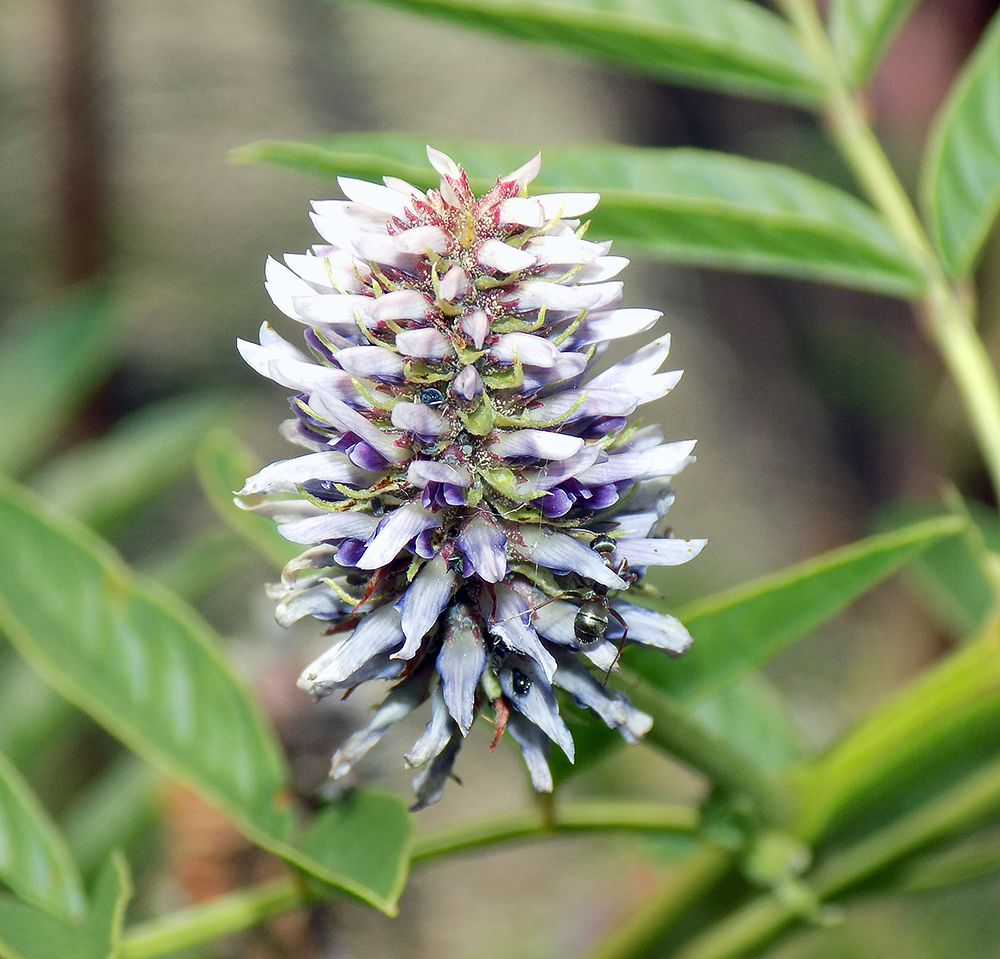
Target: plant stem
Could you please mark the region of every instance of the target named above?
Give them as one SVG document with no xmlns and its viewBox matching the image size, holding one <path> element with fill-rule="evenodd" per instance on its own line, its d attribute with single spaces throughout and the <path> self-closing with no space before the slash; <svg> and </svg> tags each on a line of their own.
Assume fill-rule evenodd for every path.
<svg viewBox="0 0 1000 959">
<path fill-rule="evenodd" d="M 698 811 L 690 807 L 657 803 L 586 802 L 555 804 L 551 825 L 546 825 L 539 810 L 507 814 L 427 832 L 416 838 L 410 863 L 420 866 L 441 857 L 524 839 L 534 840 L 571 832 L 619 831 L 695 833 L 699 824 Z M 295 875 L 233 893 L 126 930 L 119 954 L 120 959 L 152 959 L 251 928 L 274 915 L 322 900 L 316 892 L 307 888 Z"/>
<path fill-rule="evenodd" d="M 151 959 L 217 939 L 223 936 L 251 928 L 273 916 L 305 904 L 306 894 L 301 884 L 292 877 L 287 877 L 252 888 L 236 892 L 135 927 L 125 932 L 118 956 L 122 959 Z"/>
<path fill-rule="evenodd" d="M 765 773 L 666 696 L 641 681 L 630 679 L 627 683 L 628 694 L 634 705 L 653 716 L 653 726 L 645 738 L 645 742 L 663 749 L 706 775 L 713 785 L 733 798 L 745 798 L 752 804 L 754 814 L 767 826 L 779 826 L 787 822 L 792 808 L 792 798 L 786 785 Z"/>
<path fill-rule="evenodd" d="M 964 294 L 960 296 L 947 277 L 912 204 L 843 77 L 813 0 L 779 0 L 818 72 L 826 91 L 824 115 L 827 129 L 858 180 L 916 267 L 924 274 L 926 283 L 921 315 L 928 333 L 935 343 L 959 391 L 996 492 L 1000 500 L 1000 388 L 994 367 L 972 321 L 974 305 Z"/>
<path fill-rule="evenodd" d="M 506 814 L 434 830 L 417 836 L 411 858 L 411 864 L 421 865 L 444 856 L 521 839 L 544 839 L 555 833 L 607 831 L 669 832 L 695 834 L 699 824 L 699 813 L 692 807 L 659 803 L 586 802 L 585 803 L 554 803 L 551 825 L 547 824 L 540 811 L 535 809 Z"/>
<path fill-rule="evenodd" d="M 833 855 L 818 867 L 807 880 L 812 900 L 817 904 L 849 891 L 885 868 L 928 845 L 952 837 L 1000 811 L 1000 764 L 999 760 L 972 773 L 946 792 L 844 851 Z M 781 931 L 803 917 L 801 900 L 791 902 L 773 893 L 755 899 L 702 935 L 688 942 L 672 959 L 733 959 L 760 947 Z"/>
</svg>

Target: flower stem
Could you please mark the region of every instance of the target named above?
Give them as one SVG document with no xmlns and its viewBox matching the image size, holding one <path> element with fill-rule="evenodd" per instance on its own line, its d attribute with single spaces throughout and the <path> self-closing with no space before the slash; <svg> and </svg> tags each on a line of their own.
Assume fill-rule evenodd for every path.
<svg viewBox="0 0 1000 959">
<path fill-rule="evenodd" d="M 780 826 L 788 821 L 793 806 L 792 797 L 786 785 L 765 773 L 669 698 L 641 681 L 631 679 L 627 683 L 619 681 L 635 705 L 652 716 L 653 726 L 644 739 L 647 743 L 659 747 L 705 774 L 712 784 L 730 797 L 748 799 L 758 820 L 769 826 Z"/>
<path fill-rule="evenodd" d="M 987 351 L 975 329 L 972 318 L 974 306 L 967 295 L 960 295 L 947 277 L 910 200 L 841 73 L 813 0 L 779 0 L 813 63 L 827 92 L 824 113 L 827 129 L 871 201 L 877 208 L 911 260 L 926 278 L 921 314 L 928 334 L 935 343 L 960 393 L 997 496 L 1000 500 L 1000 384 Z"/>
<path fill-rule="evenodd" d="M 420 866 L 443 857 L 513 841 L 542 839 L 553 835 L 574 832 L 618 831 L 695 833 L 699 824 L 698 811 L 690 807 L 658 803 L 584 802 L 554 804 L 552 824 L 548 827 L 537 809 L 502 815 L 423 833 L 416 838 L 411 863 Z M 294 875 L 233 893 L 126 930 L 119 954 L 120 959 L 152 959 L 251 928 L 273 916 L 320 900 L 315 892 L 306 888 Z"/>
<path fill-rule="evenodd" d="M 849 891 L 881 870 L 928 845 L 955 836 L 1000 811 L 1000 762 L 994 762 L 967 776 L 949 790 L 851 847 L 828 858 L 807 879 L 812 903 L 818 904 Z M 702 935 L 688 942 L 672 959 L 733 959 L 760 947 L 784 929 L 803 917 L 803 900 L 767 894 L 752 901 Z"/>
<path fill-rule="evenodd" d="M 156 920 L 133 927 L 125 932 L 118 956 L 122 959 L 151 959 L 217 939 L 223 936 L 251 928 L 273 916 L 305 904 L 307 900 L 304 888 L 293 876 L 271 882 L 223 896 L 206 903 L 191 907 Z"/>
</svg>

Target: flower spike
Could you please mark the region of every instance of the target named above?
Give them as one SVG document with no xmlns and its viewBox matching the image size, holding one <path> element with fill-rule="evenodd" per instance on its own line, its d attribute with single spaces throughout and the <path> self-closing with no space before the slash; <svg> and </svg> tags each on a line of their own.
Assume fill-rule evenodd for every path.
<svg viewBox="0 0 1000 959">
<path fill-rule="evenodd" d="M 428 146 L 441 186 L 425 193 L 395 177 L 378 184 L 341 177 L 345 201 L 316 201 L 312 217 L 326 244 L 266 265 L 267 290 L 278 309 L 305 326 L 305 350 L 291 346 L 265 323 L 258 344 L 240 342 L 240 352 L 255 371 L 294 391 L 285 435 L 308 452 L 270 465 L 247 480 L 236 501 L 274 518 L 285 538 L 307 547 L 270 590 L 283 626 L 310 615 L 330 628 L 337 642 L 303 671 L 298 685 L 317 698 L 378 678 L 394 683 L 368 727 L 352 735 L 334 755 L 332 777 L 345 776 L 392 724 L 429 702 L 430 721 L 405 761 L 416 769 L 416 809 L 438 800 L 476 715 L 489 710 L 517 741 L 537 791 L 552 790 L 547 761 L 552 741 L 572 760 L 574 740 L 560 713 L 560 696 L 569 696 L 635 743 L 652 721 L 600 681 L 630 643 L 681 655 L 692 641 L 680 622 L 623 600 L 648 565 L 677 565 L 697 556 L 705 541 L 674 539 L 660 522 L 673 500 L 668 480 L 692 461 L 693 441 L 665 443 L 659 428 L 629 425 L 627 416 L 673 389 L 681 373 L 659 371 L 670 346 L 666 334 L 596 376 L 587 370 L 610 340 L 649 329 L 661 314 L 623 306 L 619 273 L 628 261 L 608 254 L 610 244 L 583 240 L 579 217 L 595 207 L 597 194 L 526 195 L 541 166 L 538 155 L 476 198 L 460 165 Z"/>
</svg>

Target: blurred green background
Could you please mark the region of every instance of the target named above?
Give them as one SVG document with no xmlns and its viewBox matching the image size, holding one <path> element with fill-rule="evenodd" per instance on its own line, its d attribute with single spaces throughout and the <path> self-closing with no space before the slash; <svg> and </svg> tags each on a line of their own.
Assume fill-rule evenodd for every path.
<svg viewBox="0 0 1000 959">
<path fill-rule="evenodd" d="M 787 163 L 852 189 L 849 177 L 811 119 L 788 108 L 660 85 L 599 65 L 368 4 L 296 0 L 206 0 L 196 3 L 9 0 L 0 7 L 0 346 L 1 429 L 24 431 L 26 455 L 0 465 L 90 521 L 137 565 L 156 571 L 197 603 L 232 642 L 239 669 L 255 684 L 285 735 L 303 791 L 317 787 L 337 738 L 363 715 L 365 703 L 315 707 L 294 689 L 294 678 L 321 641 L 308 627 L 286 634 L 274 625 L 261 585 L 273 575 L 215 521 L 191 468 L 197 439 L 213 424 L 227 425 L 251 445 L 259 462 L 292 454 L 275 429 L 286 408 L 282 392 L 245 369 L 233 345 L 267 320 L 294 336 L 262 290 L 264 256 L 304 250 L 314 239 L 307 201 L 330 194 L 330 184 L 228 162 L 228 151 L 257 138 L 306 139 L 341 131 L 395 129 L 434 139 L 457 136 L 523 142 L 528 155 L 547 144 L 583 141 L 712 148 Z M 941 501 L 946 476 L 967 496 L 989 500 L 989 492 L 953 391 L 908 309 L 894 300 L 802 282 L 704 271 L 635 261 L 625 275 L 627 304 L 661 308 L 685 379 L 656 414 L 670 438 L 699 437 L 698 463 L 679 477 L 672 524 L 679 534 L 709 538 L 705 554 L 664 581 L 678 603 L 846 543 L 869 532 L 880 510 L 899 499 Z M 469 956 L 502 949 L 520 957 L 571 957 L 651 887 L 671 853 L 606 839 L 500 852 L 435 867 L 412 881 L 396 923 L 355 907 L 334 907 L 308 937 L 301 916 L 203 953 L 207 956 Z M 193 800 L 125 764 L 115 780 L 117 749 L 88 720 L 49 698 L 5 650 L 0 742 L 81 842 L 135 811 L 128 842 L 140 876 L 139 910 L 151 913 L 223 891 L 266 868 Z M 821 745 L 948 647 L 949 625 L 897 577 L 771 666 L 804 741 Z M 859 904 L 835 932 L 805 932 L 773 954 L 780 957 L 995 956 L 1000 924 L 995 906 L 1000 883 L 983 882 Z M 869 103 L 877 128 L 903 175 L 914 172 L 930 117 L 996 4 L 985 0 L 927 0 L 913 14 L 877 76 Z M 483 730 L 458 765 L 466 784 L 420 817 L 433 824 L 523 802 L 522 773 L 509 753 L 489 757 Z M 622 780 L 644 795 L 684 797 L 699 789 L 696 779 L 642 750 L 620 754 L 570 789 L 611 793 Z M 161 456 L 144 480 L 145 495 L 102 512 L 115 477 L 95 475 L 101 443 L 123 430 L 156 438 Z M 983 338 L 999 349 L 1000 246 L 993 241 L 981 266 Z M 391 740 L 367 766 L 370 777 L 406 789 Z M 79 296 L 101 296 L 92 323 L 60 324 L 90 308 Z M 47 393 L 53 369 L 66 366 L 71 387 Z"/>
</svg>

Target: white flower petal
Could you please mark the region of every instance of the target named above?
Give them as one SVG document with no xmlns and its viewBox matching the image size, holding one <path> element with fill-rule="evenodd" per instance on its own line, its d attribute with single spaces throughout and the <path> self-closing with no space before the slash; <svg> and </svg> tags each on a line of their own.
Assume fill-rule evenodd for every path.
<svg viewBox="0 0 1000 959">
<path fill-rule="evenodd" d="M 435 624 L 451 597 L 457 575 L 448 569 L 446 560 L 439 554 L 425 564 L 396 605 L 401 614 L 401 626 L 406 641 L 402 649 L 393 655 L 394 658 L 410 659 L 416 653 L 423 638 Z"/>
<path fill-rule="evenodd" d="M 518 532 L 524 545 L 515 545 L 516 550 L 522 553 L 528 562 L 534 562 L 559 572 L 575 572 L 582 577 L 599 583 L 613 589 L 626 589 L 626 583 L 606 565 L 600 555 L 571 536 L 538 527 L 523 525 Z"/>
<path fill-rule="evenodd" d="M 477 262 L 486 269 L 502 273 L 512 273 L 527 269 L 535 264 L 536 258 L 532 253 L 514 247 L 498 239 L 488 239 L 481 244 L 477 254 Z"/>
<path fill-rule="evenodd" d="M 385 186 L 357 179 L 345 177 L 338 177 L 338 184 L 343 192 L 349 199 L 399 219 L 405 219 L 409 207 L 409 198 Z"/>
<path fill-rule="evenodd" d="M 585 444 L 584 440 L 573 435 L 543 430 L 527 429 L 520 429 L 501 434 L 490 447 L 491 452 L 498 456 L 507 458 L 525 456 L 555 460 L 565 460 L 582 450 Z"/>
<path fill-rule="evenodd" d="M 620 556 L 628 561 L 629 565 L 635 567 L 642 567 L 650 565 L 663 566 L 671 566 L 684 564 L 699 554 L 707 541 L 703 539 L 623 539 L 616 540 L 616 557 Z"/>
<path fill-rule="evenodd" d="M 330 451 L 309 454 L 295 458 L 274 462 L 249 478 L 237 495 L 242 496 L 253 494 L 281 492 L 295 492 L 300 484 L 316 479 L 355 485 L 368 485 L 377 475 L 356 466 L 343 453 Z"/>
<path fill-rule="evenodd" d="M 356 563 L 359 569 L 378 569 L 393 560 L 402 548 L 423 530 L 440 525 L 441 519 L 423 508 L 419 502 L 411 502 L 396 509 L 382 520 L 363 554 Z"/>
</svg>

